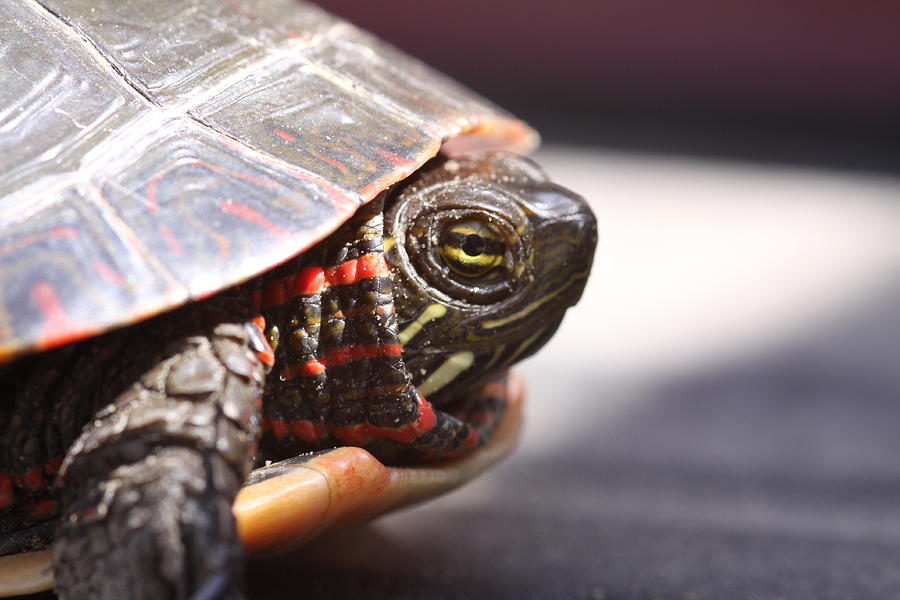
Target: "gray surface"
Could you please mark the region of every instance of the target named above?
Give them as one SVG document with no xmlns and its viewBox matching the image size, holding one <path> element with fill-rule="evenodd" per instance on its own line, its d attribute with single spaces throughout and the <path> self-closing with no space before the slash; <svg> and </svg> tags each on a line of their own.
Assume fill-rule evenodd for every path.
<svg viewBox="0 0 900 600">
<path fill-rule="evenodd" d="M 253 597 L 401 598 L 840 599 L 900 597 L 900 401 L 900 211 L 897 181 L 842 173 L 797 171 L 639 155 L 578 154 L 561 151 L 543 156 L 553 171 L 591 196 L 599 210 L 602 233 L 598 269 L 575 322 L 569 322 L 548 352 L 530 362 L 529 424 L 520 452 L 497 470 L 453 495 L 306 549 L 294 556 L 253 570 Z"/>
</svg>

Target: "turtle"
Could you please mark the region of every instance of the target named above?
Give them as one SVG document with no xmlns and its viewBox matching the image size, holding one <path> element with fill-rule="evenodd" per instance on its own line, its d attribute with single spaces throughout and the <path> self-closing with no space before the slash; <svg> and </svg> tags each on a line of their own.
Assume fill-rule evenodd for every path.
<svg viewBox="0 0 900 600">
<path fill-rule="evenodd" d="M 62 598 L 241 598 L 244 553 L 282 550 L 334 526 L 344 526 L 448 489 L 490 465 L 513 445 L 522 390 L 506 369 L 542 346 L 583 291 L 597 239 L 595 218 L 583 198 L 551 182 L 524 154 L 538 143 L 532 128 L 441 74 L 318 7 L 289 0 L 28 0 L 0 3 L 0 280 L 0 595 L 36 591 L 52 582 Z"/>
</svg>

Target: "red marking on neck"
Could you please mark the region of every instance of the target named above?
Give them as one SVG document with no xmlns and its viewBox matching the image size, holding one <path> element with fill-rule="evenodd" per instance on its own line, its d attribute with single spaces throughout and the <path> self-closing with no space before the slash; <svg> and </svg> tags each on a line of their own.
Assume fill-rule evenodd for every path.
<svg viewBox="0 0 900 600">
<path fill-rule="evenodd" d="M 288 421 L 275 417 L 265 417 L 262 421 L 262 427 L 271 431 L 278 438 L 282 438 L 289 433 L 294 437 L 309 442 L 317 442 L 326 436 L 328 432 L 326 427 L 314 424 L 312 421 L 306 420 Z"/>
<path fill-rule="evenodd" d="M 327 367 L 333 367 L 366 358 L 374 358 L 380 356 L 400 356 L 403 348 L 398 344 L 378 344 L 374 345 L 351 345 L 336 349 L 329 352 L 319 360 Z"/>
<path fill-rule="evenodd" d="M 362 279 L 370 278 L 388 274 L 389 270 L 383 255 L 379 253 L 366 255 L 346 261 L 340 265 L 325 269 L 325 279 L 332 285 L 347 285 L 352 284 Z"/>
<path fill-rule="evenodd" d="M 364 255 L 355 259 L 351 259 L 339 265 L 326 268 L 311 266 L 301 269 L 297 274 L 269 282 L 262 293 L 262 308 L 269 308 L 280 305 L 301 295 L 319 294 L 328 287 L 338 285 L 349 285 L 365 279 L 389 275 L 390 269 L 382 253 Z"/>
<path fill-rule="evenodd" d="M 352 345 L 353 344 L 330 351 L 318 359 L 308 361 L 301 364 L 287 367 L 282 371 L 281 376 L 288 380 L 298 376 L 312 376 L 321 374 L 329 368 L 367 358 L 373 358 L 381 356 L 400 356 L 403 348 L 398 344 Z"/>
<path fill-rule="evenodd" d="M 283 438 L 288 432 L 288 428 L 285 421 L 278 419 L 267 419 L 263 419 L 263 426 L 271 430 L 277 439 Z"/>
<path fill-rule="evenodd" d="M 260 337 L 255 343 L 251 342 L 251 347 L 257 348 L 256 355 L 263 363 L 269 366 L 273 365 L 275 361 L 275 354 L 265 334 L 266 321 L 264 315 L 257 315 L 250 320 L 259 332 Z M 261 402 L 260 398 L 257 402 Z"/>
<path fill-rule="evenodd" d="M 360 424 L 352 426 L 338 427 L 334 429 L 335 436 L 344 443 L 357 446 L 363 446 L 373 440 L 386 438 L 401 443 L 409 444 L 435 427 L 437 420 L 433 407 L 423 396 L 419 395 L 417 400 L 418 408 L 418 415 L 415 421 L 396 428 L 382 427 L 369 424 Z"/>
<path fill-rule="evenodd" d="M 319 293 L 323 290 L 326 284 L 324 270 L 320 267 L 311 266 L 303 268 L 294 278 L 293 293 L 292 298 L 301 295 L 307 295 Z"/>
</svg>

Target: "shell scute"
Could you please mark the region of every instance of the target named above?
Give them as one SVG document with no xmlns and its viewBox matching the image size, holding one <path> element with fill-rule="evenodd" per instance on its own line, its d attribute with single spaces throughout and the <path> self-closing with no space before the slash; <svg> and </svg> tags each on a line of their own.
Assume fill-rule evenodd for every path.
<svg viewBox="0 0 900 600">
<path fill-rule="evenodd" d="M 129 0 L 28 0 L 0 5 L 0 46 L 14 68 L 0 71 L 0 130 L 15 134 L 0 136 L 0 227 L 5 253 L 0 256 L 0 277 L 6 279 L 0 301 L 0 363 L 26 351 L 52 347 L 150 316 L 248 279 L 292 257 L 332 231 L 361 204 L 417 169 L 453 137 L 476 133 L 485 140 L 477 148 L 528 149 L 535 137 L 526 126 L 419 63 L 313 6 L 286 0 L 196 0 L 190 3 Z M 35 296 L 32 279 L 45 275 L 18 271 L 48 268 L 46 257 L 55 256 L 68 266 Z M 67 226 L 78 233 L 63 247 L 46 233 L 73 215 Z M 49 216 L 55 205 L 69 216 Z"/>
<path fill-rule="evenodd" d="M 63 31 L 53 17 L 25 2 L 5 2 L 0 5 L 0 54 L 3 58 L 3 67 L 0 71 L 0 227 L 17 209 L 12 200 L 4 197 L 42 179 L 59 178 L 80 168 L 84 153 L 106 140 L 111 133 L 135 117 L 142 108 L 143 102 L 132 89 L 105 70 L 77 39 Z"/>
<path fill-rule="evenodd" d="M 235 145 L 224 144 L 217 133 L 185 120 L 171 123 L 145 139 L 115 174 L 103 177 L 102 190 L 104 197 L 123 222 L 128 224 L 137 243 L 147 251 L 150 260 L 157 261 L 190 296 L 198 297 L 220 289 L 223 281 L 239 281 L 276 264 L 285 257 L 302 250 L 330 231 L 358 205 L 358 199 L 315 176 L 298 170 L 291 172 L 276 167 Z M 156 304 L 161 306 L 165 298 L 157 298 Z"/>
<path fill-rule="evenodd" d="M 153 266 L 128 238 L 92 189 L 84 185 L 72 185 L 49 193 L 46 205 L 25 219 L 5 226 L 0 244 L 0 360 L 16 349 L 5 341 L 28 339 L 38 348 L 53 345 L 54 340 L 70 340 L 89 335 L 102 325 L 96 316 L 129 310 L 139 299 L 138 294 L 149 293 L 165 299 L 171 288 L 165 274 Z M 91 239 L 104 242 L 92 244 Z"/>
<path fill-rule="evenodd" d="M 231 137 L 289 163 L 319 174 L 339 187 L 357 191 L 369 186 L 385 174 L 394 172 L 396 165 L 377 150 L 401 157 L 417 167 L 422 161 L 420 155 L 425 148 L 432 156 L 437 150 L 436 133 L 421 123 L 411 122 L 405 115 L 393 114 L 376 102 L 366 101 L 361 89 L 347 89 L 328 71 L 317 68 L 301 56 L 284 58 L 266 69 L 254 72 L 209 101 L 192 109 L 191 114 L 201 121 Z"/>
<path fill-rule="evenodd" d="M 298 11 L 298 3 L 290 0 L 245 1 L 239 0 L 188 2 L 149 2 L 142 0 L 39 0 L 42 5 L 73 27 L 93 43 L 136 89 L 156 103 L 166 106 L 195 102 L 197 97 L 209 94 L 237 77 L 243 69 L 252 68 L 280 47 L 285 52 L 311 44 L 340 21 L 321 10 L 306 5 Z"/>
</svg>

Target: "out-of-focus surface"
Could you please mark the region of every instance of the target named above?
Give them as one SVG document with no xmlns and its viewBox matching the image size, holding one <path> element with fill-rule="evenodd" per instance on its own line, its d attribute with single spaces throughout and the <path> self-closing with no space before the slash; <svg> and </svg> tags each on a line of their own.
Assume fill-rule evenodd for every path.
<svg viewBox="0 0 900 600">
<path fill-rule="evenodd" d="M 295 583 L 333 598 L 386 598 L 795 599 L 900 598 L 900 435 L 900 179 L 885 175 L 570 147 L 549 147 L 536 156 L 557 180 L 585 194 L 596 210 L 602 231 L 596 266 L 584 298 L 547 349 L 521 366 L 530 386 L 527 428 L 520 451 L 493 473 L 447 497 L 319 545 L 256 572 L 253 589 L 257 597 L 274 597 Z"/>
</svg>

